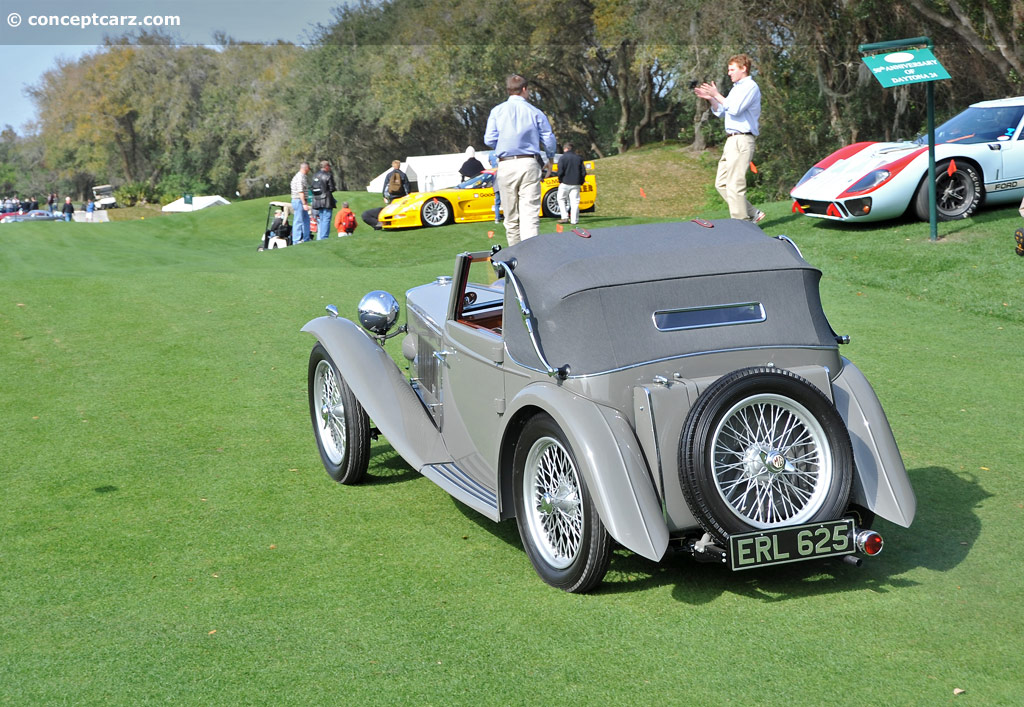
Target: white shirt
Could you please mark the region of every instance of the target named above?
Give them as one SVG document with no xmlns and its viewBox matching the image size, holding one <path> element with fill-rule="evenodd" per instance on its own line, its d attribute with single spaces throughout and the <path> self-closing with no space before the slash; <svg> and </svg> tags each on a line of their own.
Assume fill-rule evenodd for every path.
<svg viewBox="0 0 1024 707">
<path fill-rule="evenodd" d="M 724 102 L 712 108 L 712 112 L 719 117 L 724 117 L 724 126 L 727 134 L 738 133 L 751 133 L 755 136 L 759 134 L 759 118 L 761 111 L 761 96 L 759 88 L 751 76 L 747 76 L 734 84 Z"/>
</svg>

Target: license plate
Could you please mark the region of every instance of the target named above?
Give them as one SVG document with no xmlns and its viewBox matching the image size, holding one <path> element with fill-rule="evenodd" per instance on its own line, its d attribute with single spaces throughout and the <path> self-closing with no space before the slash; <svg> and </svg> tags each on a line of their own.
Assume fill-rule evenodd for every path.
<svg viewBox="0 0 1024 707">
<path fill-rule="evenodd" d="M 852 554 L 854 550 L 852 518 L 840 520 L 814 523 L 804 525 L 733 535 L 729 538 L 729 557 L 731 569 L 738 570 L 796 562 L 811 559 Z"/>
</svg>

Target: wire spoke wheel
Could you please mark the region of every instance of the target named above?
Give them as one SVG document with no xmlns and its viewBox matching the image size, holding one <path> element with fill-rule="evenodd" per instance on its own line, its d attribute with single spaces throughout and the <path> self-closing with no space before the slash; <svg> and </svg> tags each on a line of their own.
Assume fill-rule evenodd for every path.
<svg viewBox="0 0 1024 707">
<path fill-rule="evenodd" d="M 711 460 L 715 484 L 722 499 L 743 522 L 758 528 L 805 522 L 821 507 L 830 484 L 833 471 L 832 459 L 823 428 L 804 406 L 778 395 L 764 394 L 744 399 L 727 411 L 714 433 Z"/>
<path fill-rule="evenodd" d="M 579 477 L 574 464 L 565 449 L 554 438 L 546 437 L 534 443 L 527 458 L 524 480 L 524 493 L 531 501 L 528 511 L 527 522 L 541 554 L 552 567 L 563 569 L 569 566 L 578 556 L 582 540 L 583 518 Z"/>
<path fill-rule="evenodd" d="M 569 592 L 586 592 L 601 582 L 608 568 L 611 552 L 611 540 L 600 519 L 571 446 L 559 425 L 548 414 L 540 413 L 529 419 L 524 426 L 516 446 L 513 459 L 514 483 L 514 501 L 518 526 L 524 547 L 537 573 L 546 583 Z"/>
<path fill-rule="evenodd" d="M 333 463 L 338 464 L 344 459 L 347 446 L 347 438 L 345 408 L 333 368 L 326 360 L 321 360 L 316 367 L 314 377 L 314 395 L 317 405 L 316 423 L 318 433 L 328 457 Z"/>
<path fill-rule="evenodd" d="M 310 356 L 308 376 L 308 392 L 310 416 L 322 463 L 331 478 L 343 484 L 355 484 L 363 479 L 368 468 L 370 435 L 368 416 L 350 389 L 323 345 L 318 343 L 313 349 Z"/>
<path fill-rule="evenodd" d="M 741 369 L 720 378 L 700 395 L 686 419 L 680 439 L 680 484 L 688 506 L 703 529 L 723 541 L 731 535 L 838 518 L 848 507 L 853 471 L 852 447 L 844 422 L 830 400 L 814 385 L 788 370 L 766 367 Z"/>
</svg>

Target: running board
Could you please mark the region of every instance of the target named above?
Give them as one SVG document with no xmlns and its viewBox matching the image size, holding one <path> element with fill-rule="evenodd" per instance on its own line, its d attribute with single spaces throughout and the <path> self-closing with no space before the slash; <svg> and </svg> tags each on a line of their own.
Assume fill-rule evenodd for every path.
<svg viewBox="0 0 1024 707">
<path fill-rule="evenodd" d="M 453 463 L 427 464 L 419 472 L 432 481 L 458 500 L 476 510 L 494 521 L 500 521 L 500 515 L 496 493 L 470 477 Z"/>
</svg>

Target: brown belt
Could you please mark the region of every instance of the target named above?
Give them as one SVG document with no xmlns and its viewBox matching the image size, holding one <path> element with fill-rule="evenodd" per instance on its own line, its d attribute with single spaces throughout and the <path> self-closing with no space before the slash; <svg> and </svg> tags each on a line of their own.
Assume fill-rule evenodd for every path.
<svg viewBox="0 0 1024 707">
<path fill-rule="evenodd" d="M 516 159 L 528 158 L 532 158 L 536 159 L 537 156 L 532 154 L 522 154 L 520 155 L 515 155 L 499 157 L 497 161 L 504 161 Z"/>
</svg>

